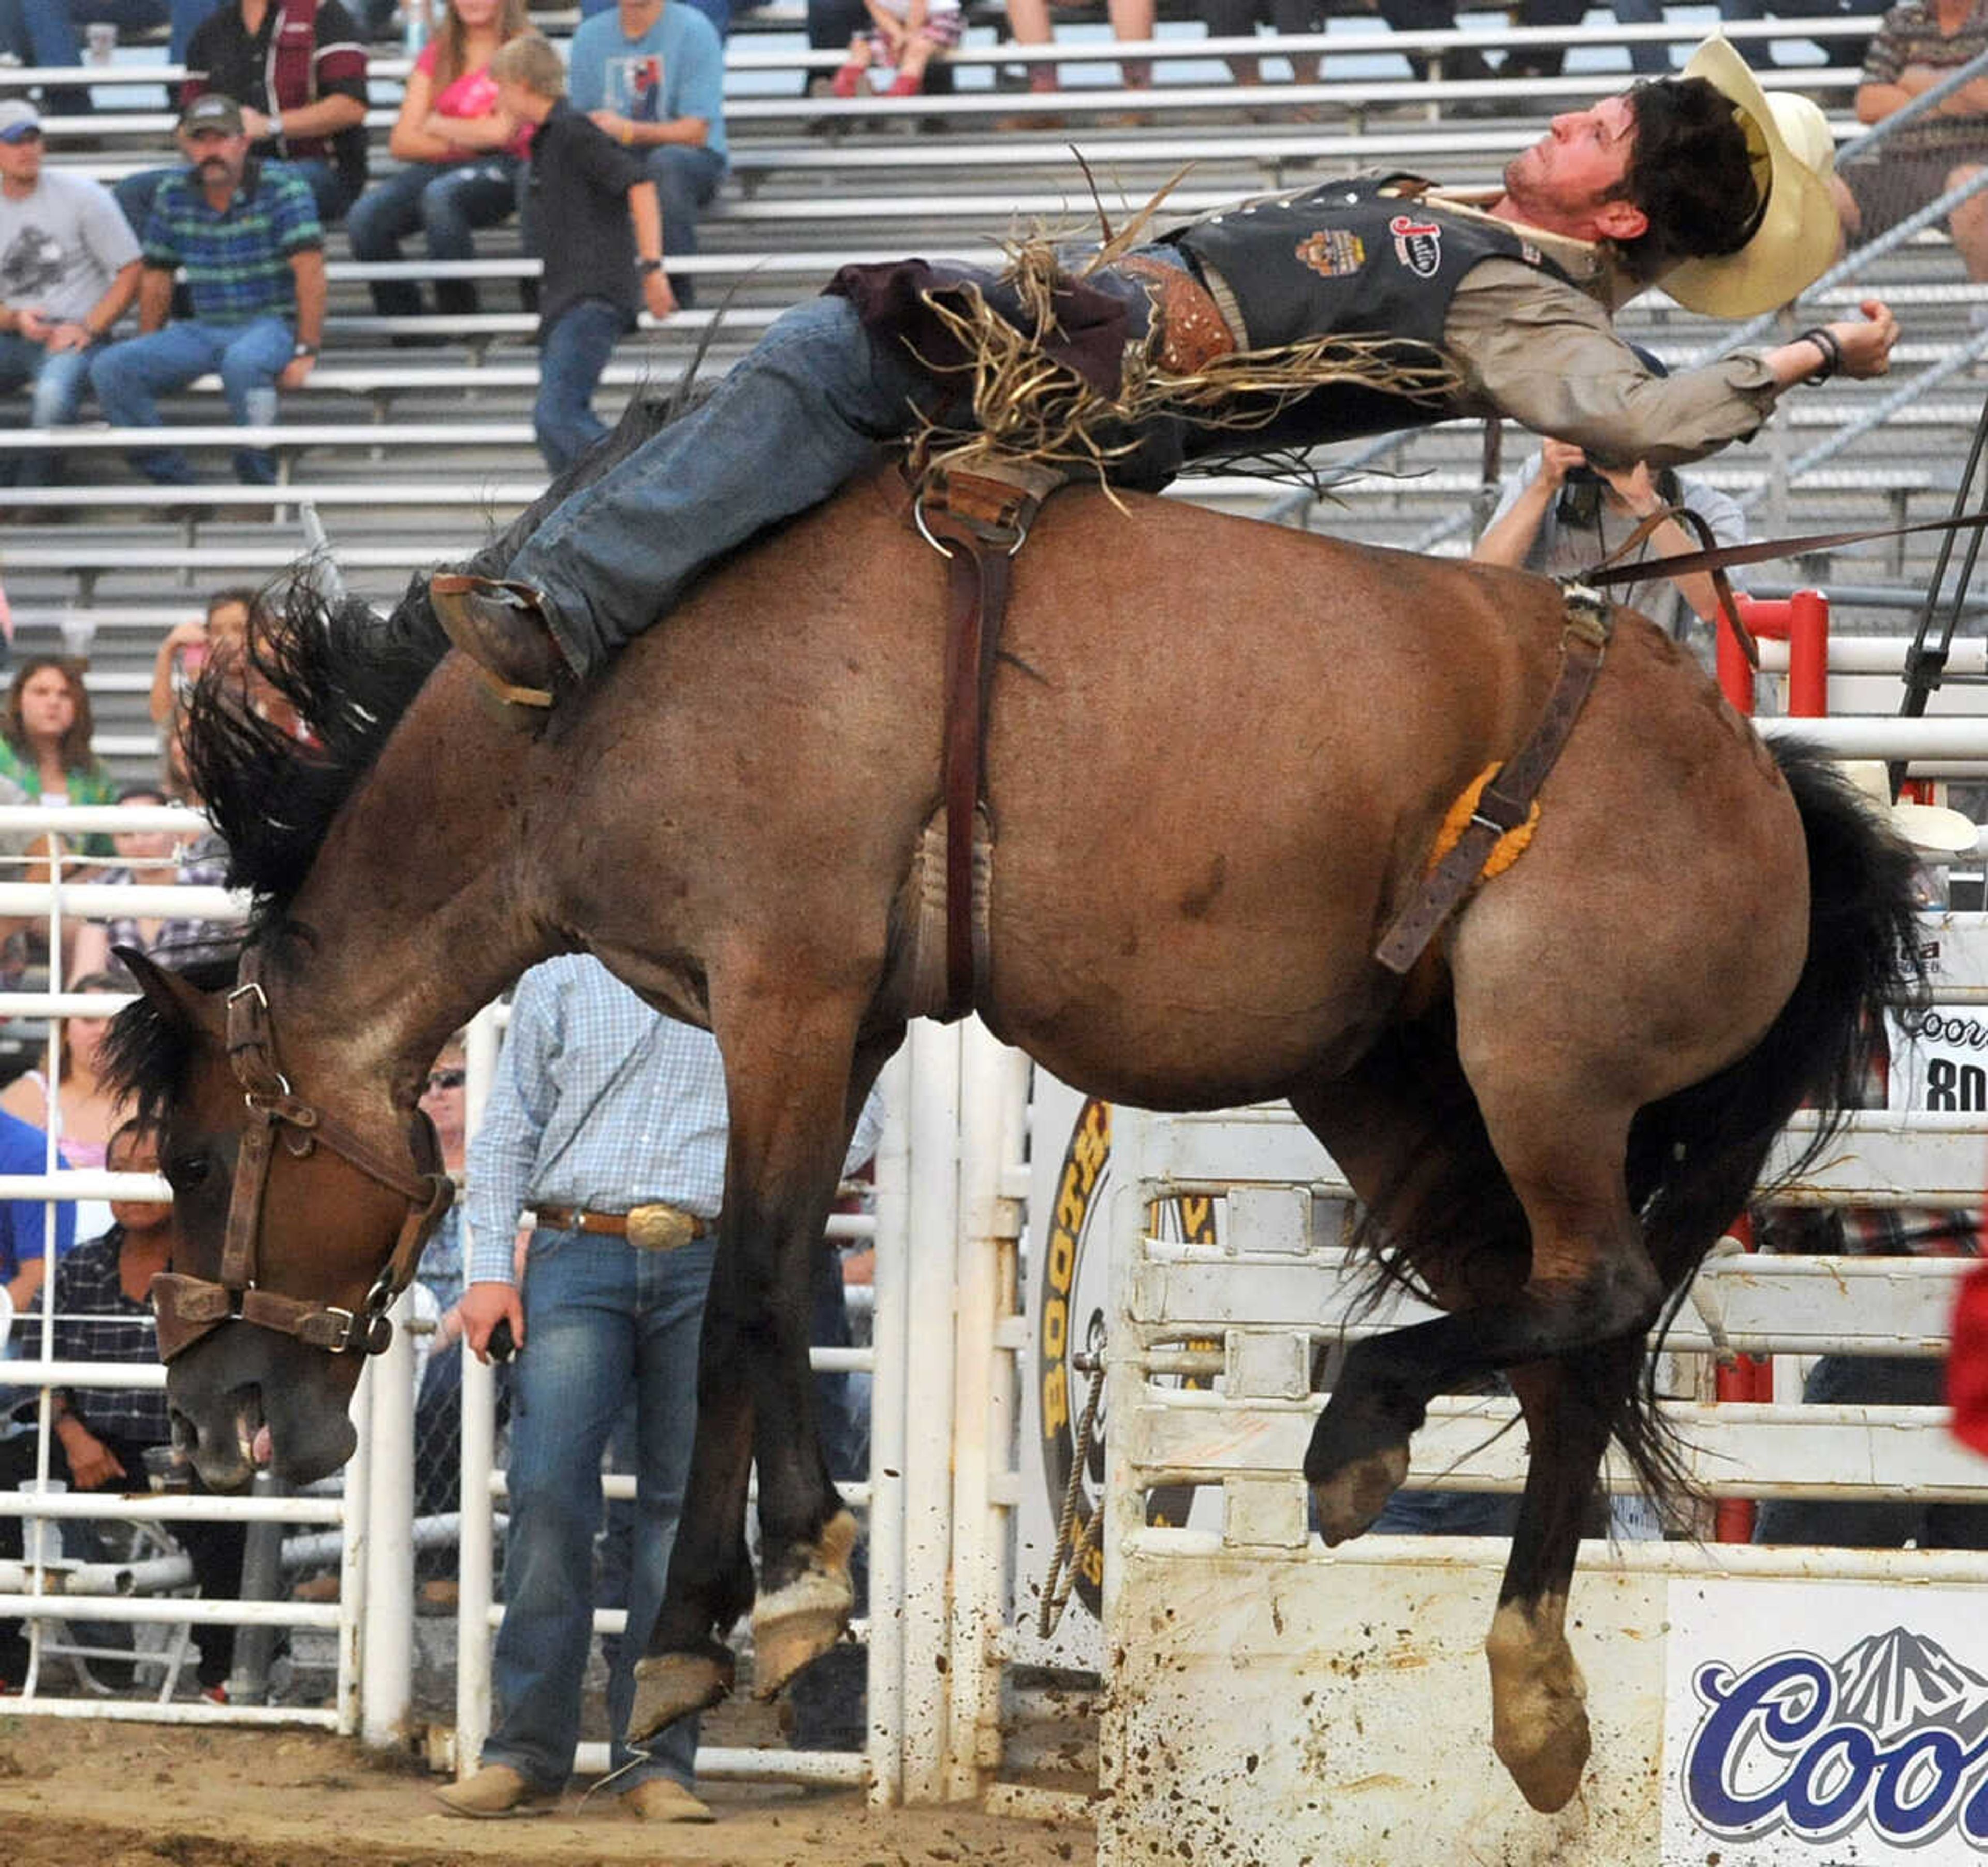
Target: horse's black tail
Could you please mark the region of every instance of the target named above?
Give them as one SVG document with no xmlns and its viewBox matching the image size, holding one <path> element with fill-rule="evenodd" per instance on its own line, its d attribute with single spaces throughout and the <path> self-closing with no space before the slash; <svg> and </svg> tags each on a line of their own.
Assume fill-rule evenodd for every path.
<svg viewBox="0 0 1988 1867">
<path fill-rule="evenodd" d="M 1628 1162 L 1629 1190 L 1654 1263 L 1672 1295 L 1672 1314 L 1710 1248 L 1752 1196 L 1776 1138 L 1795 1111 L 1808 1103 L 1822 1112 L 1820 1126 L 1777 1183 L 1794 1180 L 1818 1158 L 1848 1111 L 1862 1102 L 1885 1007 L 1921 999 L 1926 987 L 1914 899 L 1915 857 L 1832 762 L 1814 746 L 1785 739 L 1773 742 L 1773 755 L 1797 804 L 1806 838 L 1810 883 L 1809 949 L 1795 989 L 1768 1032 L 1751 1052 L 1715 1076 L 1641 1110 L 1631 1129 Z M 1647 1381 L 1618 1412 L 1617 1436 L 1654 1497 L 1683 1487 L 1675 1444 L 1664 1433 Z"/>
</svg>

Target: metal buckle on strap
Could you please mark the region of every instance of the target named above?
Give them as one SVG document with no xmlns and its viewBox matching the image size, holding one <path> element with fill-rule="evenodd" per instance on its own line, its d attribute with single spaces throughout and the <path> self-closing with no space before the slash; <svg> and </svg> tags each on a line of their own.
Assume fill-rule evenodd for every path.
<svg viewBox="0 0 1988 1867">
<path fill-rule="evenodd" d="M 702 1223 L 695 1216 L 673 1206 L 660 1202 L 635 1206 L 626 1214 L 626 1236 L 630 1244 L 640 1250 L 674 1251 L 691 1242 L 699 1235 Z"/>
</svg>

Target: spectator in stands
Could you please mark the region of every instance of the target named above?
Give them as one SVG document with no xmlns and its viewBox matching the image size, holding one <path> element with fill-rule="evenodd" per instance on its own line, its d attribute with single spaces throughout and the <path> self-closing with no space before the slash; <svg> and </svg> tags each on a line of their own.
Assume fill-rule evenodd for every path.
<svg viewBox="0 0 1988 1867">
<path fill-rule="evenodd" d="M 109 1138 L 120 1123 L 120 1107 L 100 1078 L 98 1059 L 112 1010 L 96 1016 L 67 1016 L 55 1019 L 48 1046 L 58 1093 L 52 1102 L 49 1075 L 39 1067 L 30 1067 L 0 1091 L 0 1108 L 31 1125 L 55 1134 L 66 1161 L 74 1169 L 97 1169 L 103 1165 Z M 73 993 L 126 993 L 130 987 L 106 972 L 77 977 L 69 987 Z"/>
<path fill-rule="evenodd" d="M 0 99 L 0 393 L 25 387 L 30 391 L 29 424 L 41 430 L 74 424 L 86 387 L 90 358 L 137 295 L 140 270 L 138 245 L 101 184 L 74 171 L 43 167 L 44 138 L 39 117 L 32 105 L 19 99 Z M 42 485 L 59 477 L 59 455 L 36 452 L 0 456 L 0 487 Z"/>
<path fill-rule="evenodd" d="M 423 1371 L 416 1407 L 415 1513 L 419 1518 L 459 1510 L 461 1479 L 464 1205 L 460 1199 L 450 1207 L 424 1247 L 415 1274 L 434 1298 L 439 1316 Z M 466 1145 L 466 1050 L 460 1033 L 444 1047 L 429 1072 L 419 1104 L 434 1121 L 444 1167 L 462 1184 L 465 1175 Z M 454 1551 L 445 1547 L 417 1554 L 421 1601 L 431 1610 L 451 1607 L 455 1598 Z M 498 1426 L 501 1432 L 509 1415 L 508 1388 L 499 1386 Z"/>
<path fill-rule="evenodd" d="M 45 1254 L 48 1202 L 39 1199 L 0 1200 L 0 1277 L 19 1315 L 42 1287 L 46 1267 Z M 0 1109 L 0 1175 L 39 1176 L 47 1170 L 47 1136 L 41 1131 Z M 56 1252 L 59 1259 L 70 1251 L 75 1239 L 75 1213 L 70 1202 L 56 1202 Z M 69 1164 L 58 1153 L 58 1169 Z"/>
<path fill-rule="evenodd" d="M 57 1087 L 55 1098 L 50 1096 L 51 1073 L 31 1067 L 0 1091 L 0 1110 L 56 1138 L 63 1161 L 73 1169 L 95 1169 L 104 1166 L 109 1137 L 119 1128 L 124 1111 L 100 1079 L 99 1056 L 116 1004 L 114 1000 L 99 1016 L 67 1016 L 53 1020 L 47 1047 L 49 1069 Z M 105 972 L 73 977 L 68 989 L 76 994 L 120 994 L 130 992 L 131 984 Z M 110 1223 L 110 1213 L 96 1201 L 74 1202 L 78 1234 L 93 1237 Z"/>
<path fill-rule="evenodd" d="M 1564 51 L 1558 45 L 1534 45 L 1508 49 L 1495 72 L 1475 47 L 1458 47 L 1439 53 L 1442 79 L 1446 81 L 1476 81 L 1493 77 L 1510 79 L 1557 76 L 1563 68 Z M 1393 31 L 1414 32 L 1459 30 L 1454 0 L 1377 0 L 1378 9 Z M 1586 0 L 1520 0 L 1514 17 L 1516 25 L 1526 28 L 1564 28 L 1579 23 L 1586 10 Z M 1496 99 L 1479 99 L 1452 107 L 1456 114 L 1493 115 L 1503 107 Z M 1412 52 L 1405 55 L 1418 76 L 1430 76 L 1432 60 L 1425 55 Z"/>
<path fill-rule="evenodd" d="M 1756 1544 L 1878 1547 L 1988 1549 L 1988 1507 L 1903 1496 L 1855 1503 L 1837 1498 L 1767 1500 L 1758 1509 L 1753 1540 Z M 1980 1253 L 1979 1214 L 1967 1211 L 1773 1208 L 1756 1213 L 1757 1237 L 1763 1251 L 1836 1256 L 1975 1257 Z M 1816 1360 L 1803 1384 L 1802 1400 L 1806 1405 L 1940 1407 L 1946 1403 L 1944 1363 L 1940 1357 L 1824 1355 Z"/>
<path fill-rule="evenodd" d="M 1976 77 L 1928 113 L 1887 134 L 1875 150 L 1844 164 L 1840 174 L 1851 200 L 1844 221 L 1852 243 L 1875 239 L 1938 196 L 1977 175 L 1988 157 L 1988 77 Z M 1860 123 L 1877 126 L 1988 49 L 1988 0 L 1908 0 L 1888 12 L 1868 51 L 1854 105 Z M 1949 229 L 1970 281 L 1988 282 L 1988 189 L 1963 202 L 1948 218 Z M 1976 308 L 1976 324 L 1988 324 L 1988 306 Z"/>
<path fill-rule="evenodd" d="M 1624 468 L 1592 462 L 1581 448 L 1548 438 L 1534 459 L 1504 479 L 1499 504 L 1472 555 L 1476 561 L 1528 569 L 1557 577 L 1576 577 L 1600 565 L 1647 517 L 1682 506 L 1703 519 L 1718 545 L 1743 543 L 1748 536 L 1744 515 L 1736 502 L 1700 478 L 1640 462 Z M 1616 602 L 1641 612 L 1678 641 L 1685 641 L 1692 616 L 1716 631 L 1719 598 L 1709 573 L 1653 579 L 1611 592 Z M 1702 542 L 1694 532 L 1674 519 L 1661 525 L 1638 546 L 1635 562 L 1698 550 Z M 1631 347 L 1646 368 L 1659 378 L 1669 373 L 1658 358 L 1639 347 Z"/>
<path fill-rule="evenodd" d="M 111 1229 L 63 1256 L 55 1273 L 53 1339 L 55 1358 L 74 1361 L 157 1363 L 158 1347 L 149 1295 L 151 1279 L 167 1268 L 174 1237 L 171 1202 L 119 1200 L 111 1204 Z M 50 1473 L 82 1492 L 145 1489 L 144 1452 L 172 1443 L 164 1389 L 90 1388 L 57 1390 L 52 1397 L 53 1432 L 49 1450 Z M 201 1594 L 218 1598 L 238 1596 L 245 1527 L 242 1522 L 184 1520 L 174 1522 L 172 1533 L 187 1551 Z M 235 1629 L 224 1623 L 194 1623 L 202 1696 L 225 1704 Z M 159 1169 L 156 1139 L 134 1124 L 126 1124 L 111 1138 L 108 1163 L 113 1172 L 154 1173 Z M 0 1443 L 0 1489 L 9 1489 L 36 1475 L 36 1436 L 30 1432 Z M 18 1683 L 24 1677 L 29 1650 L 18 1622 L 0 1624 L 0 1679 Z M 0 1517 L 0 1555 L 20 1556 L 19 1518 Z"/>
<path fill-rule="evenodd" d="M 866 0 L 868 25 L 850 36 L 847 59 L 831 79 L 831 94 L 846 99 L 856 97 L 871 67 L 877 63 L 894 67 L 894 74 L 884 94 L 894 96 L 920 95 L 926 87 L 928 68 L 935 60 L 942 61 L 961 37 L 963 16 L 958 0 Z"/>
<path fill-rule="evenodd" d="M 125 914 L 84 923 L 77 931 L 70 957 L 70 971 L 79 975 L 100 975 L 115 979 L 117 990 L 130 989 L 131 982 L 118 971 L 110 949 L 128 946 L 149 955 L 161 945 L 166 921 L 164 916 Z M 94 879 L 105 885 L 170 886 L 174 880 L 177 862 L 175 834 L 170 830 L 140 830 L 113 831 L 110 839 L 117 857 L 117 865 L 100 871 Z M 146 809 L 163 807 L 168 800 L 162 786 L 139 784 L 120 789 L 116 800 L 119 807 Z"/>
<path fill-rule="evenodd" d="M 115 800 L 115 783 L 91 748 L 93 725 L 90 703 L 79 665 L 62 657 L 42 654 L 24 661 L 15 672 L 0 722 L 0 775 L 17 783 L 34 801 L 55 803 L 105 804 Z M 91 853 L 106 856 L 114 853 L 106 839 L 94 838 L 84 841 Z"/>
<path fill-rule="evenodd" d="M 1777 19 L 1861 19 L 1875 9 L 1861 0 L 1719 0 L 1719 13 L 1727 20 L 1754 22 L 1770 15 Z M 1869 41 L 1864 35 L 1854 34 L 1816 39 L 1827 66 L 1857 68 L 1863 64 Z M 1785 66 L 1791 62 L 1776 57 L 1773 63 Z"/>
<path fill-rule="evenodd" d="M 548 468 L 556 475 L 609 431 L 592 409 L 593 395 L 618 338 L 634 328 L 642 306 L 661 321 L 676 308 L 662 268 L 661 220 L 655 187 L 640 157 L 564 101 L 565 73 L 559 56 L 546 40 L 534 34 L 521 36 L 501 48 L 491 63 L 503 110 L 536 127 L 527 180 L 526 218 L 545 259 L 540 302 L 540 385 L 533 412 L 535 433 Z"/>
<path fill-rule="evenodd" d="M 499 47 L 530 29 L 525 0 L 449 0 L 440 29 L 423 49 L 410 76 L 389 142 L 390 152 L 403 166 L 397 174 L 369 189 L 349 211 L 347 225 L 351 251 L 363 262 L 398 262 L 403 238 L 420 230 L 432 261 L 462 261 L 474 258 L 474 232 L 500 224 L 516 211 L 522 167 L 531 140 L 531 125 L 520 123 L 500 107 L 488 63 Z M 414 316 L 423 309 L 419 285 L 410 279 L 370 281 L 373 303 L 381 316 Z M 446 316 L 474 314 L 481 302 L 475 282 L 470 279 L 438 278 L 434 285 L 437 308 Z"/>
<path fill-rule="evenodd" d="M 135 36 L 171 23 L 170 61 L 181 63 L 195 29 L 215 4 L 215 0 L 0 0 L 0 54 L 8 54 L 23 65 L 49 69 L 82 66 L 81 32 L 85 23 L 105 23 Z M 51 116 L 87 116 L 93 107 L 86 86 L 48 87 L 42 101 Z"/>
<path fill-rule="evenodd" d="M 109 347 L 93 364 L 92 380 L 106 418 L 117 427 L 161 426 L 157 397 L 218 370 L 233 419 L 244 425 L 269 426 L 276 420 L 278 390 L 303 387 L 317 357 L 326 300 L 323 235 L 308 185 L 284 165 L 255 161 L 240 105 L 211 91 L 189 103 L 181 113 L 180 141 L 192 165 L 171 176 L 158 189 L 143 238 L 144 269 L 140 296 L 140 336 Z M 184 454 L 176 448 L 135 451 L 130 458 L 147 478 L 160 484 L 190 485 L 194 475 Z M 235 473 L 245 484 L 273 485 L 276 478 L 275 455 L 265 449 L 243 448 L 234 453 Z M 169 322 L 174 274 L 184 266 L 194 316 Z"/>
<path fill-rule="evenodd" d="M 733 0 L 685 0 L 687 3 L 709 21 L 722 42 L 728 39 L 734 10 Z M 619 0 L 582 0 L 580 12 L 583 20 L 614 10 Z M 861 15 L 861 0 L 852 0 L 857 15 Z M 748 6 L 759 4 L 761 0 L 744 0 Z M 834 43 L 839 45 L 844 36 L 839 34 Z"/>
<path fill-rule="evenodd" d="M 367 54 L 363 36 L 340 0 L 225 0 L 198 25 L 186 55 L 187 75 L 179 93 L 181 107 L 212 91 L 239 102 L 253 157 L 260 162 L 284 161 L 310 186 L 321 225 L 340 221 L 366 184 L 367 146 L 363 122 L 367 102 Z M 116 195 L 134 229 L 143 232 L 157 189 L 172 170 L 154 169 L 130 175 L 117 184 Z"/>
<path fill-rule="evenodd" d="M 573 36 L 570 52 L 569 100 L 573 108 L 637 155 L 658 191 L 665 256 L 696 252 L 698 215 L 710 203 L 728 168 L 727 144 L 722 117 L 723 57 L 718 36 L 705 18 L 683 0 L 619 0 L 614 10 L 583 21 Z M 692 279 L 680 273 L 668 282 L 678 306 L 689 306 L 695 297 Z"/>
<path fill-rule="evenodd" d="M 1054 0 L 1006 0 L 1008 22 L 1013 40 L 1019 46 L 1047 45 L 1052 41 L 1051 8 Z M 1155 0 L 1107 0 L 1107 13 L 1114 39 L 1128 42 L 1148 41 L 1154 36 Z M 1053 93 L 1060 88 L 1057 65 L 1046 62 L 1028 66 L 1028 89 L 1035 95 Z M 1152 84 L 1152 66 L 1148 59 L 1121 60 L 1121 81 L 1128 90 L 1145 89 Z M 1002 119 L 1003 127 L 1040 130 L 1060 127 L 1061 119 L 1049 115 Z M 1123 115 L 1116 120 L 1122 123 L 1138 120 Z"/>
<path fill-rule="evenodd" d="M 1314 33 L 1322 29 L 1320 0 L 1201 0 L 1199 12 L 1210 38 L 1250 37 L 1260 21 L 1280 36 Z M 1227 60 L 1231 73 L 1239 83 L 1253 86 L 1263 82 L 1260 62 L 1253 56 L 1236 55 Z M 1317 55 L 1290 54 L 1294 81 L 1304 85 L 1318 82 L 1321 61 Z M 1314 120 L 1317 113 L 1302 107 L 1291 113 L 1302 120 Z"/>
</svg>

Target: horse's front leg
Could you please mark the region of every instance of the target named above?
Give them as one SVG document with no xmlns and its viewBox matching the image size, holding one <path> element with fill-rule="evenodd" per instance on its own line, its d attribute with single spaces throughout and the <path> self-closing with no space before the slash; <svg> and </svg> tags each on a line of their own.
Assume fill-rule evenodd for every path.
<svg viewBox="0 0 1988 1867">
<path fill-rule="evenodd" d="M 827 1215 L 844 1164 L 849 1139 L 880 1070 L 901 1038 L 901 1029 L 860 1045 L 843 1077 L 841 1110 L 830 1129 L 835 1142 L 827 1157 L 803 1169 L 792 1198 L 768 1197 L 762 1219 L 773 1247 L 774 1275 L 765 1308 L 773 1330 L 770 1350 L 757 1360 L 755 1451 L 759 1476 L 761 1542 L 760 1588 L 753 1613 L 756 1696 L 769 1700 L 800 1670 L 837 1642 L 847 1627 L 855 1601 L 851 1559 L 858 1532 L 855 1517 L 840 1497 L 820 1436 L 816 1383 L 810 1364 L 815 1258 L 823 1248 Z M 806 1181 L 826 1164 L 827 1177 L 810 1195 Z"/>
<path fill-rule="evenodd" d="M 638 1664 L 630 1742 L 721 1699 L 731 1687 L 733 1666 L 726 1635 L 755 1598 L 744 1534 L 748 1480 L 758 1463 L 764 1580 L 754 1618 L 758 1690 L 768 1695 L 840 1635 L 854 1601 L 848 1564 L 856 1525 L 836 1493 L 819 1446 L 809 1363 L 810 1257 L 820 1246 L 853 1120 L 850 1096 L 866 1094 L 891 1046 L 853 1058 L 855 1013 L 845 1006 L 809 1014 L 758 999 L 752 1017 L 729 1026 L 713 1012 L 725 1057 L 730 1125 L 725 1195 L 700 1351 L 698 1422 L 681 1524 L 671 1556 L 665 1598 L 647 1655 Z"/>
<path fill-rule="evenodd" d="M 696 1424 L 681 1518 L 669 1560 L 664 1598 L 644 1658 L 637 1661 L 626 1740 L 632 1744 L 728 1696 L 733 1682 L 735 1661 L 726 1636 L 753 1599 L 753 1577 L 745 1537 L 745 1517 L 752 1460 L 752 1402 L 739 1348 L 747 1307 L 741 1290 L 741 1253 L 729 1210 L 722 1216 L 701 1334 Z"/>
</svg>

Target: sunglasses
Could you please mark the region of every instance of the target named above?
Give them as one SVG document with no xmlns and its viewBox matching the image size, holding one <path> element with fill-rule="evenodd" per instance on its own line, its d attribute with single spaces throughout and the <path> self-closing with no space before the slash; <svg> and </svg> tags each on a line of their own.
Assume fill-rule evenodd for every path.
<svg viewBox="0 0 1988 1867">
<path fill-rule="evenodd" d="M 431 1072 L 427 1078 L 426 1093 L 462 1088 L 466 1081 L 466 1072 L 462 1067 L 442 1069 Z"/>
<path fill-rule="evenodd" d="M 0 141 L 12 145 L 17 145 L 27 143 L 41 143 L 44 139 L 43 131 L 37 127 L 19 130 L 1 137 Z"/>
</svg>

